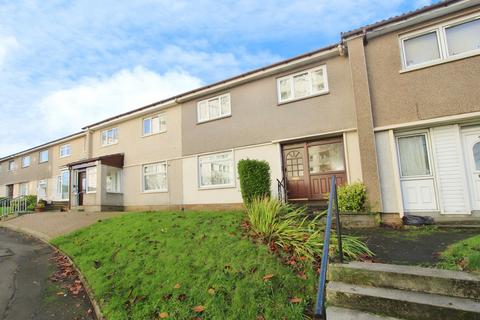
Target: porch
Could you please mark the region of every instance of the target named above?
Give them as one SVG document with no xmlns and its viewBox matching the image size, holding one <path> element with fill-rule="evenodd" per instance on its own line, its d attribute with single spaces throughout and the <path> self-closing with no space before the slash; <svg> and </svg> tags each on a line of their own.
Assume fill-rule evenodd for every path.
<svg viewBox="0 0 480 320">
<path fill-rule="evenodd" d="M 70 198 L 69 202 L 71 210 L 96 212 L 99 211 L 123 211 L 123 176 L 124 154 L 112 154 L 83 160 L 68 164 L 70 175 Z"/>
<path fill-rule="evenodd" d="M 291 203 L 307 206 L 314 209 L 321 210 L 325 209 L 327 205 L 328 196 L 331 189 L 331 177 L 336 176 L 338 186 L 349 182 L 347 166 L 348 150 L 344 136 L 337 136 L 325 138 L 301 141 L 288 142 L 281 145 L 282 159 L 282 168 L 283 178 L 277 180 L 278 188 L 278 196 L 282 199 Z"/>
</svg>

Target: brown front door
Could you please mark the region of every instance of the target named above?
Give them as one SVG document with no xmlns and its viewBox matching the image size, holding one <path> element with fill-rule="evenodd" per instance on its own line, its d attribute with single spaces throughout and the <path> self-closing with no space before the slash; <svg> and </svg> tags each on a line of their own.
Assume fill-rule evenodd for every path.
<svg viewBox="0 0 480 320">
<path fill-rule="evenodd" d="M 309 181 L 305 146 L 302 144 L 300 145 L 284 146 L 283 150 L 284 172 L 286 177 L 287 183 L 288 199 L 293 200 L 307 200 L 310 194 L 309 187 Z"/>
<path fill-rule="evenodd" d="M 338 185 L 346 183 L 346 177 L 344 153 L 343 142 L 342 138 L 334 138 L 293 144 L 283 146 L 283 161 L 284 171 L 287 182 L 287 194 L 289 200 L 322 200 L 328 198 L 328 194 L 331 189 L 331 179 L 334 174 L 336 176 Z"/>
<path fill-rule="evenodd" d="M 81 206 L 83 205 L 83 198 L 86 191 L 86 172 L 84 171 L 82 171 L 78 173 L 78 205 Z"/>
</svg>

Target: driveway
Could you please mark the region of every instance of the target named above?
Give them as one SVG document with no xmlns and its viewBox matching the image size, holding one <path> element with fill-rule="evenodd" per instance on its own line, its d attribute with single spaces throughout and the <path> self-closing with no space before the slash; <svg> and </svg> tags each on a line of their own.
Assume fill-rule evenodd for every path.
<svg viewBox="0 0 480 320">
<path fill-rule="evenodd" d="M 93 213 L 79 212 L 44 212 L 42 213 L 35 213 L 23 215 L 7 221 L 0 222 L 0 227 L 3 226 L 10 229 L 21 231 L 34 235 L 34 236 L 43 240 L 48 241 L 58 236 L 72 232 L 90 225 L 96 223 L 97 221 L 106 219 L 126 213 L 122 212 L 97 212 Z"/>
<path fill-rule="evenodd" d="M 65 288 L 66 283 L 59 281 L 54 282 L 49 279 L 58 270 L 54 258 L 55 254 L 52 248 L 44 243 L 32 238 L 10 230 L 0 228 L 0 320 L 26 320 L 30 319 L 39 320 L 53 319 L 57 320 L 88 319 L 95 319 L 92 307 L 85 293 L 73 294 Z"/>
</svg>

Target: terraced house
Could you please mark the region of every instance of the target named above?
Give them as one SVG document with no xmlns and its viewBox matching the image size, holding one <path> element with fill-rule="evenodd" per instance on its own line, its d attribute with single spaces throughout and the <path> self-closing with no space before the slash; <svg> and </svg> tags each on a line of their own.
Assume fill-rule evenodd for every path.
<svg viewBox="0 0 480 320">
<path fill-rule="evenodd" d="M 50 201 L 64 200 L 71 209 L 100 210 L 125 210 L 204 207 L 219 208 L 240 207 L 242 202 L 236 169 L 238 161 L 246 158 L 267 160 L 271 166 L 272 193 L 296 202 L 315 203 L 324 200 L 330 190 L 329 181 L 334 174 L 341 184 L 362 181 L 366 186 L 373 209 L 395 219 L 407 214 L 425 214 L 441 219 L 480 218 L 480 92 L 477 87 L 480 76 L 480 0 L 448 0 L 342 34 L 339 43 L 158 102 L 84 127 L 80 133 L 1 159 L 0 195 L 12 197 L 22 194 L 33 194 Z"/>
</svg>

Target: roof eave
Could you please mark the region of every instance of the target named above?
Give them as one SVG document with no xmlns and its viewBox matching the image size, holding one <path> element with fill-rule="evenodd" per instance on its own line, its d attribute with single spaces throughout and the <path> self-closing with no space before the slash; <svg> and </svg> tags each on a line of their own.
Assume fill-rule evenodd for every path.
<svg viewBox="0 0 480 320">
<path fill-rule="evenodd" d="M 402 15 L 388 19 L 347 32 L 341 34 L 342 41 L 364 35 L 368 38 L 372 38 L 394 31 L 404 28 L 455 12 L 475 6 L 480 4 L 480 0 L 446 0 L 434 4 L 430 6 L 427 6 L 407 14 Z"/>
</svg>

